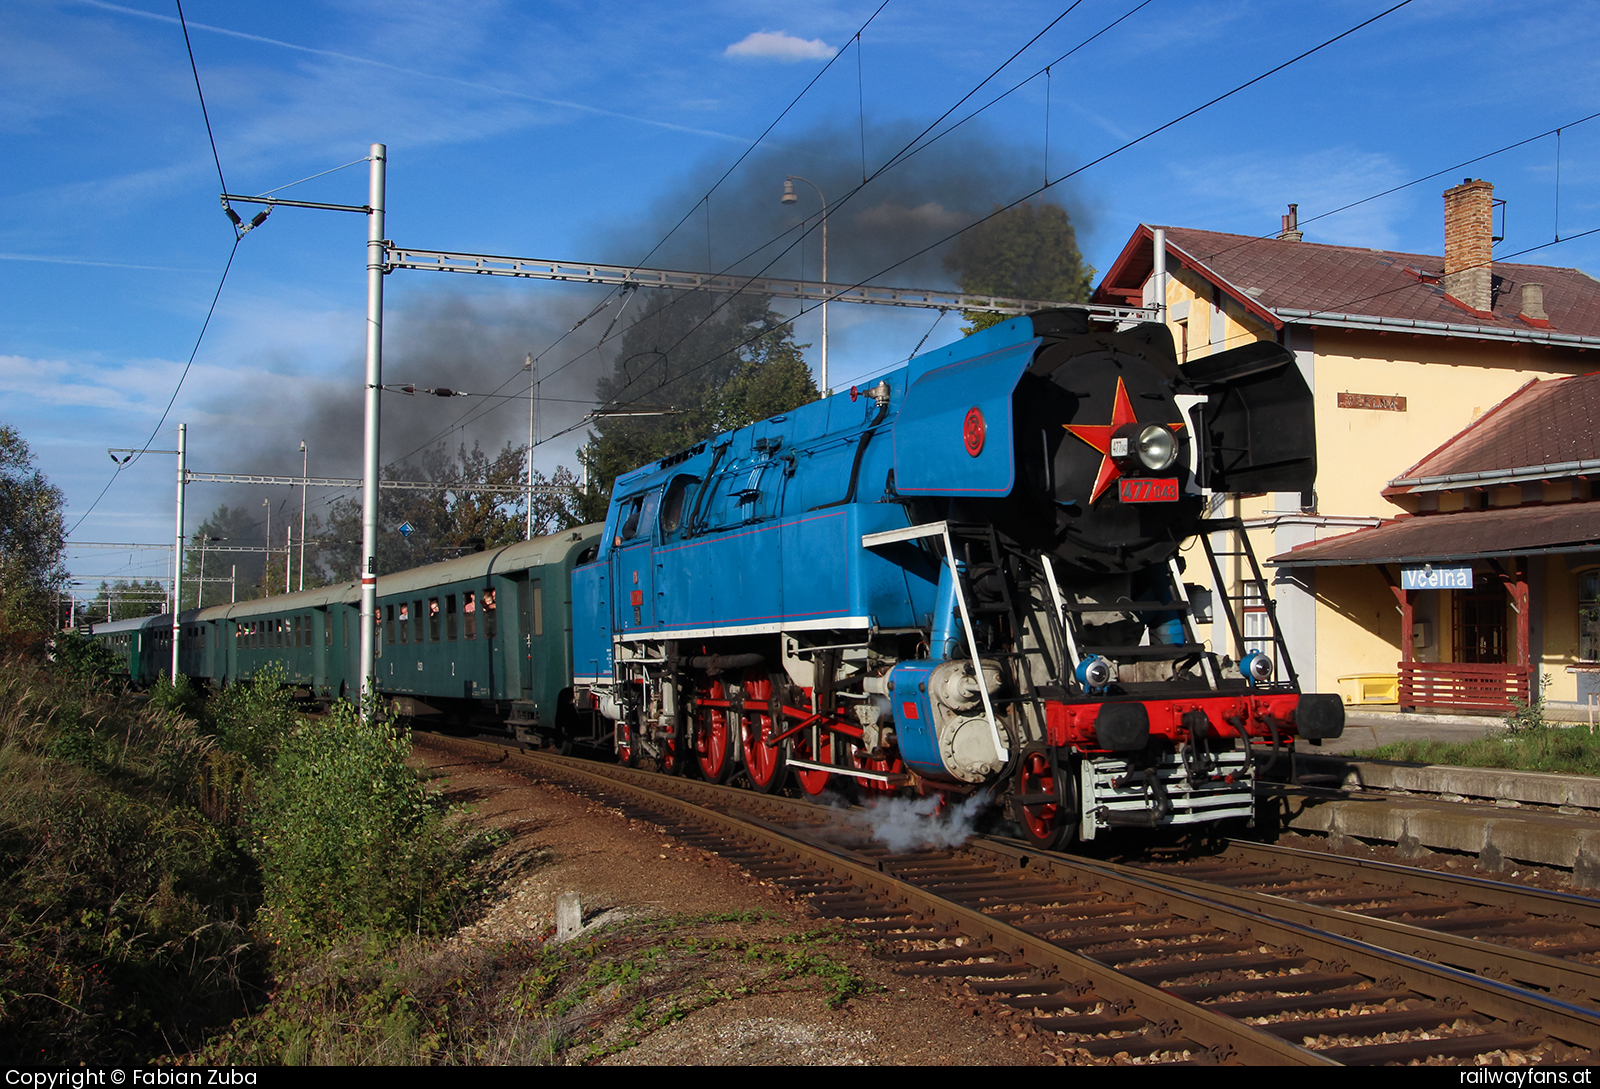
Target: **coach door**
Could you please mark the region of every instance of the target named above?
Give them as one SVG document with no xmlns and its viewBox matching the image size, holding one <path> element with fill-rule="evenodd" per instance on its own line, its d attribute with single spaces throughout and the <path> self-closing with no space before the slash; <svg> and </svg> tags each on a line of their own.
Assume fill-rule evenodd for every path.
<svg viewBox="0 0 1600 1089">
<path fill-rule="evenodd" d="M 542 643 L 543 625 L 543 590 L 541 580 L 523 573 L 516 577 L 518 633 L 520 652 L 518 656 L 521 699 L 532 699 L 534 686 L 534 659 Z"/>
</svg>

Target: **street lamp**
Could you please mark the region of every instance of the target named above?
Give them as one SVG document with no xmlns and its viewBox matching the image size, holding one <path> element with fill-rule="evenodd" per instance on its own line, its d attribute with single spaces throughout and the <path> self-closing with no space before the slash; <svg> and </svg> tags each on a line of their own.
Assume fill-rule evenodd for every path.
<svg viewBox="0 0 1600 1089">
<path fill-rule="evenodd" d="M 209 536 L 202 530 L 193 535 L 200 540 L 202 555 L 196 597 L 196 608 L 204 608 L 204 587 L 206 579 L 206 555 L 208 543 L 222 541 L 228 539 L 220 536 Z"/>
<path fill-rule="evenodd" d="M 308 454 L 306 441 L 301 440 L 300 447 L 303 457 L 302 484 L 302 506 L 300 523 L 301 533 L 300 539 L 299 572 L 297 589 L 303 591 L 304 587 L 304 577 L 306 510 L 306 496 L 308 464 Z"/>
<path fill-rule="evenodd" d="M 532 540 L 533 517 L 534 471 L 535 423 L 538 394 L 538 385 L 536 363 L 530 351 L 526 357 L 523 369 L 530 372 L 528 446 L 527 467 L 527 504 L 526 539 Z"/>
<path fill-rule="evenodd" d="M 825 286 L 828 279 L 827 260 L 827 210 L 826 199 L 818 185 L 800 176 L 787 175 L 780 203 L 791 205 L 799 201 L 792 182 L 798 180 L 811 184 L 818 194 L 822 204 L 821 232 L 822 238 L 822 279 Z M 823 287 L 823 301 L 821 305 L 822 323 L 820 383 L 823 397 L 829 396 L 828 363 L 828 335 L 827 286 Z"/>
<path fill-rule="evenodd" d="M 271 510 L 270 499 L 264 499 L 263 504 L 266 508 L 266 543 L 264 551 L 264 573 L 262 582 L 264 596 L 270 596 L 271 542 Z"/>
</svg>

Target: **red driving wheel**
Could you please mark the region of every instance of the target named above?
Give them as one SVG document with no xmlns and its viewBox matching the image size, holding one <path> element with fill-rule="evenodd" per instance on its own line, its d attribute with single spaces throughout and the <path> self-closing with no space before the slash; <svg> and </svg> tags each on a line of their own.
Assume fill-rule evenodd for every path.
<svg viewBox="0 0 1600 1089">
<path fill-rule="evenodd" d="M 782 785 L 786 764 L 782 748 L 766 744 L 777 732 L 769 709 L 774 685 L 766 676 L 753 672 L 747 675 L 744 687 L 745 709 L 741 716 L 741 739 L 746 771 L 752 786 L 758 792 L 770 794 Z"/>
<path fill-rule="evenodd" d="M 701 773 L 706 781 L 719 784 L 725 782 L 733 765 L 731 738 L 728 723 L 728 709 L 721 707 L 700 707 L 694 744 L 695 753 Z M 723 700 L 727 699 L 724 687 L 720 681 L 713 680 L 702 691 L 702 699 Z"/>
<path fill-rule="evenodd" d="M 1070 800 L 1074 798 L 1069 770 L 1053 766 L 1050 752 L 1037 749 L 1024 753 L 1017 775 L 1016 786 L 1016 807 L 1019 820 L 1029 840 L 1041 849 L 1054 849 L 1070 841 L 1076 826 L 1076 815 Z"/>
</svg>

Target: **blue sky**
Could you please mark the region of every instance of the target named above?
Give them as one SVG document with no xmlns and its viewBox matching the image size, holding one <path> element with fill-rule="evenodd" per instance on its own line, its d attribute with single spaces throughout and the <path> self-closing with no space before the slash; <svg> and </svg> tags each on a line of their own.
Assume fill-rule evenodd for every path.
<svg viewBox="0 0 1600 1089">
<path fill-rule="evenodd" d="M 247 6 L 190 0 L 184 10 L 228 188 L 255 194 L 361 158 L 374 140 L 389 145 L 388 235 L 402 245 L 573 260 L 639 261 L 684 213 L 695 212 L 650 263 L 706 268 L 724 264 L 799 218 L 778 203 L 784 172 L 812 177 L 835 200 L 1048 25 L 1068 3 L 890 1 L 854 42 L 878 2 L 746 3 L 293 3 Z M 21 430 L 77 523 L 113 475 L 106 448 L 143 446 L 172 396 L 233 243 L 174 5 L 153 0 L 10 0 L 0 11 L 6 171 L 0 174 L 0 420 Z M 1139 221 L 1263 235 L 1294 200 L 1303 219 L 1600 110 L 1600 21 L 1595 3 L 1419 1 L 1051 190 L 1073 213 L 1087 261 L 1104 271 Z M 829 222 L 833 279 L 879 271 L 922 239 L 1034 189 L 1055 178 L 1389 7 L 1389 3 L 1155 0 L 859 194 Z M 200 352 L 153 447 L 171 449 L 177 422 L 188 422 L 192 469 L 222 472 L 298 471 L 300 439 L 308 441 L 314 475 L 358 472 L 365 224 L 359 216 L 283 209 L 243 240 Z M 386 379 L 513 393 L 526 352 L 550 372 L 594 346 L 616 306 L 553 348 L 551 344 L 604 297 L 604 289 L 398 271 L 387 279 Z M 1440 253 L 1443 190 L 1468 174 L 1489 179 L 1508 203 L 1505 253 L 1551 241 L 1557 228 L 1557 141 L 1552 137 L 1307 226 L 1307 240 Z M 495 448 L 526 433 L 525 403 L 392 399 L 386 402 L 384 459 L 395 459 L 434 438 Z M 123 471 L 74 534 L 85 541 L 166 541 L 171 536 L 172 458 L 150 455 Z M 834 386 L 905 357 L 934 322 L 932 312 L 837 306 L 830 312 Z M 1138 0 L 1082 0 L 954 116 L 987 102 L 1134 8 Z M 1600 228 L 1600 119 L 1565 130 L 1559 145 L 1561 234 Z M 541 432 L 572 424 L 589 406 L 599 355 L 591 351 L 546 383 Z M 365 163 L 286 189 L 284 197 L 362 204 Z M 78 575 L 159 573 L 160 556 L 75 552 Z M 294 506 L 285 489 L 252 492 L 194 485 L 189 510 L 203 514 L 221 502 Z M 1600 272 L 1600 234 L 1520 258 Z M 839 57 L 705 207 L 696 202 L 838 51 Z M 883 281 L 945 287 L 936 255 L 887 274 Z M 541 446 L 541 469 L 572 461 L 570 439 Z M 956 336 L 953 316 L 934 327 L 929 347 Z M 796 326 L 815 361 L 816 320 Z M 796 251 L 773 266 L 782 275 L 803 271 Z M 814 242 L 806 243 L 804 272 L 819 276 Z"/>
</svg>

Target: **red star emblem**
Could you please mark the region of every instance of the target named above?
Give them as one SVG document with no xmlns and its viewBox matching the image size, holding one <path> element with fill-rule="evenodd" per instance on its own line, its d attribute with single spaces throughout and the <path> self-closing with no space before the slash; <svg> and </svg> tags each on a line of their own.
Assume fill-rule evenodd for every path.
<svg viewBox="0 0 1600 1089">
<path fill-rule="evenodd" d="M 1112 482 L 1120 478 L 1121 471 L 1110 455 L 1111 442 L 1114 432 L 1126 424 L 1138 422 L 1123 380 L 1120 376 L 1117 381 L 1112 418 L 1108 425 L 1063 425 L 1069 432 L 1088 444 L 1103 455 L 1089 502 L 1094 503 Z M 1182 431 L 1183 423 L 1167 425 L 1176 433 Z"/>
</svg>

